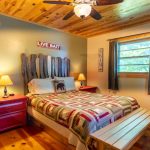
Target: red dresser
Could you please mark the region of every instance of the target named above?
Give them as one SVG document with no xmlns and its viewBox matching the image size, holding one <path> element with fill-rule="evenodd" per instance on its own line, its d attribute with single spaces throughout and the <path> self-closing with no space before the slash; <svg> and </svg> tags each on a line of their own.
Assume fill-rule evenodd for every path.
<svg viewBox="0 0 150 150">
<path fill-rule="evenodd" d="M 0 132 L 1 132 L 8 129 L 19 126 L 25 125 L 26 123 L 26 113 L 27 101 L 27 97 L 19 95 L 15 95 L 17 96 L 11 96 L 7 98 L 0 98 Z"/>
</svg>

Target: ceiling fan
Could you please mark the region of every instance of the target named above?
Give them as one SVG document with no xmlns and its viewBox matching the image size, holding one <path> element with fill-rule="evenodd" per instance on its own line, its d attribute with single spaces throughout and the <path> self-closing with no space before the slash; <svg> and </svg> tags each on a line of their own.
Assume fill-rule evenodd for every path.
<svg viewBox="0 0 150 150">
<path fill-rule="evenodd" d="M 73 2 L 63 1 L 44 0 L 43 2 L 45 3 L 52 4 L 69 5 L 74 6 L 74 9 L 64 16 L 63 20 L 66 20 L 72 17 L 74 14 L 79 17 L 83 19 L 84 18 L 90 15 L 90 16 L 96 20 L 100 20 L 102 18 L 101 14 L 100 14 L 92 7 L 97 6 L 110 5 L 120 3 L 124 1 L 122 0 L 73 0 Z"/>
</svg>

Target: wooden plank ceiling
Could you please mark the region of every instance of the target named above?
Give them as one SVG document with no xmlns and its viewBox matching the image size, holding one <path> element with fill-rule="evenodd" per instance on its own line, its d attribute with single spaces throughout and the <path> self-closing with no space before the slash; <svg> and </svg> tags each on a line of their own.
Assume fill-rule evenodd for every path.
<svg viewBox="0 0 150 150">
<path fill-rule="evenodd" d="M 96 35 L 103 34 L 117 30 L 119 30 L 127 27 L 145 23 L 150 21 L 150 0 L 124 0 L 124 2 L 119 4 L 106 6 L 95 6 L 95 8 L 103 17 L 101 20 L 97 21 L 93 19 L 90 17 L 88 17 L 82 20 L 76 16 L 74 16 L 67 20 L 66 21 L 62 20 L 65 14 L 66 14 L 73 9 L 73 6 L 55 5 L 45 4 L 40 0 L 0 0 L 0 13 L 6 15 L 10 16 L 26 21 L 34 23 L 51 28 L 53 28 L 79 36 L 84 37 L 91 37 Z"/>
</svg>

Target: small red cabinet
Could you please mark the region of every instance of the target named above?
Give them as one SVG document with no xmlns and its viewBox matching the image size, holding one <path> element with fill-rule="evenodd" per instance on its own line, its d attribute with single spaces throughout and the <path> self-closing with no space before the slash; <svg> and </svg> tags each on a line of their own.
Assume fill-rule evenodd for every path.
<svg viewBox="0 0 150 150">
<path fill-rule="evenodd" d="M 1 132 L 8 129 L 19 126 L 25 125 L 26 123 L 26 112 L 27 102 L 27 98 L 25 96 L 17 95 L 15 96 L 11 96 L 7 98 L 0 98 L 0 132 Z"/>
<path fill-rule="evenodd" d="M 79 88 L 80 91 L 84 91 L 93 93 L 97 93 L 96 92 L 97 87 L 91 86 L 83 86 Z"/>
</svg>

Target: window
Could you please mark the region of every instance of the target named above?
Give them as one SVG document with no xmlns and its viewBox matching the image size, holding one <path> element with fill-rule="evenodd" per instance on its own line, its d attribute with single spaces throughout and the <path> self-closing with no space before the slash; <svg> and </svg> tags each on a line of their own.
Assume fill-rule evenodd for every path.
<svg viewBox="0 0 150 150">
<path fill-rule="evenodd" d="M 145 73 L 149 72 L 150 58 L 150 40 L 142 40 L 138 41 L 122 43 L 121 42 L 120 47 L 118 51 L 118 72 L 123 73 Z"/>
</svg>

